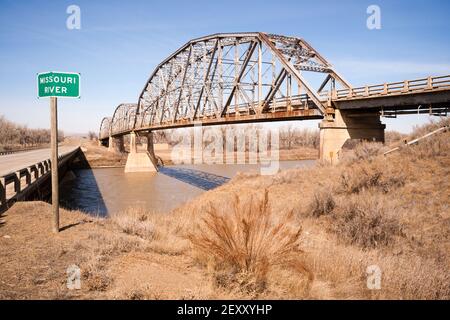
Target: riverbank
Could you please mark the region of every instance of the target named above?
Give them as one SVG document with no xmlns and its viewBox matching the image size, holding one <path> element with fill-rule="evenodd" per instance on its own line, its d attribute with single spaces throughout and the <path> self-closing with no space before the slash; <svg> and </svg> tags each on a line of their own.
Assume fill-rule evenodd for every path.
<svg viewBox="0 0 450 320">
<path fill-rule="evenodd" d="M 85 163 L 80 167 L 85 168 L 91 168 L 114 167 L 124 167 L 126 163 L 127 155 L 129 154 L 112 152 L 108 151 L 108 148 L 102 146 L 98 146 L 98 143 L 95 141 L 82 141 L 80 145 L 82 149 L 83 155 L 85 158 Z"/>
<path fill-rule="evenodd" d="M 128 153 L 109 152 L 107 148 L 99 145 L 96 141 L 81 140 L 77 143 L 81 145 L 85 159 L 82 166 L 84 168 L 93 168 L 116 167 L 124 167 L 126 163 Z M 307 147 L 296 147 L 289 150 L 287 149 L 283 149 L 279 150 L 279 160 L 282 161 L 311 160 L 316 160 L 319 156 L 318 149 Z M 174 164 L 172 152 L 172 148 L 166 144 L 163 144 L 155 146 L 155 152 L 158 157 L 160 157 L 165 165 L 170 165 Z M 248 154 L 246 154 L 246 160 L 248 163 Z M 144 151 L 141 146 L 140 147 L 141 151 Z"/>
<path fill-rule="evenodd" d="M 0 298 L 129 299 L 269 298 L 280 299 L 450 299 L 450 209 L 450 131 L 384 157 L 380 145 L 364 144 L 348 154 L 342 163 L 334 167 L 319 164 L 312 168 L 286 170 L 274 175 L 240 174 L 223 186 L 207 192 L 168 214 L 155 214 L 141 209 L 131 208 L 108 219 L 95 219 L 78 212 L 61 211 L 63 231 L 55 236 L 50 233 L 50 206 L 43 203 L 18 203 L 7 212 L 0 227 L 0 258 L 2 270 L 0 274 Z M 67 290 L 66 268 L 73 264 L 79 266 L 82 274 L 80 290 Z"/>
</svg>

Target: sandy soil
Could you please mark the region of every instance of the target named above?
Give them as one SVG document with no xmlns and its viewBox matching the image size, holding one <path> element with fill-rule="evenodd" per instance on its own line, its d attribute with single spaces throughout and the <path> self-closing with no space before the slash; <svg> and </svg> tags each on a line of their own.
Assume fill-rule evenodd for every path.
<svg viewBox="0 0 450 320">
<path fill-rule="evenodd" d="M 51 222 L 50 205 L 42 202 L 17 203 L 1 217 L 0 236 L 0 299 L 103 299 L 114 298 L 137 299 L 169 299 L 210 297 L 211 293 L 205 284 L 209 281 L 198 268 L 192 265 L 191 260 L 184 256 L 158 254 L 147 249 L 140 239 L 117 232 L 111 224 L 104 220 L 92 218 L 80 212 L 61 210 L 61 232 L 55 235 L 51 231 Z M 68 290 L 66 269 L 74 264 L 80 267 L 82 274 L 80 290 Z"/>
</svg>

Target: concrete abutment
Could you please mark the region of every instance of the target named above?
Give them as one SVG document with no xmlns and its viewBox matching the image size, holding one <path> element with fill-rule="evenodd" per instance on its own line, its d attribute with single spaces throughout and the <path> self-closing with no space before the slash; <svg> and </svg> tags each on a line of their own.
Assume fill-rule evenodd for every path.
<svg viewBox="0 0 450 320">
<path fill-rule="evenodd" d="M 355 111 L 347 110 L 342 110 L 336 109 L 334 118 L 332 121 L 324 120 L 319 124 L 320 132 L 320 159 L 334 164 L 338 162 L 342 154 L 342 148 L 345 142 L 349 139 L 356 139 L 380 142 L 384 143 L 384 136 L 385 124 L 381 124 L 379 113 L 359 113 Z"/>
</svg>

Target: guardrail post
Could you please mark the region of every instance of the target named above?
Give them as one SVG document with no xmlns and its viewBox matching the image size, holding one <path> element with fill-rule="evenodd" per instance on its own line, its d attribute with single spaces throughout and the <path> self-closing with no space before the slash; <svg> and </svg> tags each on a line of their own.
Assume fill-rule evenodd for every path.
<svg viewBox="0 0 450 320">
<path fill-rule="evenodd" d="M 16 172 L 14 178 L 14 190 L 17 194 L 18 193 L 21 191 L 21 182 L 20 171 L 18 172 Z"/>
<path fill-rule="evenodd" d="M 32 172 L 34 172 L 34 176 L 35 182 L 39 177 L 39 172 L 36 165 L 34 165 L 29 168 L 30 176 Z"/>
<path fill-rule="evenodd" d="M 42 162 L 41 162 L 37 164 L 38 170 L 39 171 L 40 171 L 41 176 L 45 174 L 45 170 L 44 166 Z"/>
<path fill-rule="evenodd" d="M 365 96 L 369 96 L 369 89 L 367 85 L 365 87 Z"/>
<path fill-rule="evenodd" d="M 332 97 L 332 99 L 337 99 L 337 93 L 336 89 L 334 89 L 331 91 Z"/>
<path fill-rule="evenodd" d="M 387 83 L 384 83 L 383 92 L 383 94 L 386 94 L 384 95 L 388 94 L 388 87 Z"/>
<path fill-rule="evenodd" d="M 6 198 L 6 181 L 4 177 L 0 177 L 0 203 L 1 201 L 0 209 L 3 210 L 6 206 L 7 205 Z"/>
<path fill-rule="evenodd" d="M 347 97 L 349 98 L 353 97 L 354 93 L 353 88 L 349 88 L 349 91 Z"/>
<path fill-rule="evenodd" d="M 31 183 L 31 169 L 29 168 L 27 168 L 25 172 L 24 170 L 26 182 L 26 185 L 30 185 Z"/>
<path fill-rule="evenodd" d="M 408 80 L 405 80 L 404 83 L 404 87 L 402 91 L 404 92 L 408 92 L 409 90 L 409 84 Z"/>
<path fill-rule="evenodd" d="M 427 89 L 429 89 L 429 90 L 433 89 L 432 78 L 430 75 L 427 79 Z"/>
</svg>

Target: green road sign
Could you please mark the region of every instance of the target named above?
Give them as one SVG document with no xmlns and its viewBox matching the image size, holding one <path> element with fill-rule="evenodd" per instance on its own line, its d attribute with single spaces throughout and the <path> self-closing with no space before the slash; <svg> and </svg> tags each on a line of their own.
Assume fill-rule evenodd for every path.
<svg viewBox="0 0 450 320">
<path fill-rule="evenodd" d="M 38 97 L 59 97 L 80 98 L 80 73 L 62 72 L 46 72 L 44 73 L 38 73 L 37 77 L 38 93 Z"/>
</svg>

